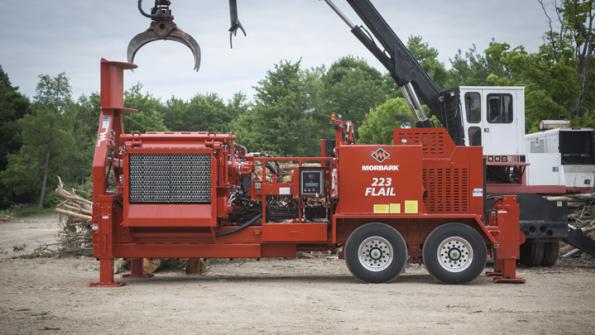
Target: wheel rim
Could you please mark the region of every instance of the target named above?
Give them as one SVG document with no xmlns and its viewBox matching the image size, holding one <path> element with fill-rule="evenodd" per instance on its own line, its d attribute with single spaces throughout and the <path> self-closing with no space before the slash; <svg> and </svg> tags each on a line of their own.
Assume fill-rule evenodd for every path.
<svg viewBox="0 0 595 335">
<path fill-rule="evenodd" d="M 458 236 L 452 236 L 443 240 L 438 247 L 437 254 L 438 261 L 441 267 L 449 272 L 461 272 L 466 270 L 471 264 L 473 260 L 473 249 L 468 241 L 462 237 Z"/>
<path fill-rule="evenodd" d="M 379 272 L 384 270 L 392 264 L 394 256 L 394 251 L 390 242 L 382 236 L 372 236 L 363 240 L 360 244 L 358 250 L 358 258 L 361 265 L 367 270 L 374 272 Z"/>
</svg>

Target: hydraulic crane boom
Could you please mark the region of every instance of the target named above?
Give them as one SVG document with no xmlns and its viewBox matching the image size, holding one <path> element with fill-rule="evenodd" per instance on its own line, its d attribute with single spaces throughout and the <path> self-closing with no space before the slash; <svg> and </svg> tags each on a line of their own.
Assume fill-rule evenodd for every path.
<svg viewBox="0 0 595 335">
<path fill-rule="evenodd" d="M 364 26 L 353 24 L 339 9 L 331 0 L 324 0 L 331 8 L 349 27 L 355 36 L 379 61 L 389 72 L 400 90 L 417 122 L 417 127 L 429 127 L 433 126 L 422 104 L 426 105 L 430 111 L 447 130 L 456 145 L 464 145 L 464 133 L 461 122 L 461 109 L 458 98 L 458 89 L 441 92 L 404 44 L 383 17 L 369 0 L 346 0 L 363 22 Z M 139 0 L 139 8 L 144 15 L 152 18 L 153 22 L 147 31 L 138 35 L 130 42 L 128 50 L 128 61 L 133 63 L 134 57 L 139 48 L 150 42 L 161 39 L 173 39 L 186 45 L 192 50 L 195 57 L 195 69 L 198 70 L 200 63 L 200 48 L 191 36 L 185 33 L 175 26 L 169 5 L 170 0 L 155 0 L 155 6 L 152 11 L 152 15 L 148 15 L 142 12 L 141 1 Z M 230 40 L 240 30 L 246 33 L 238 18 L 237 11 L 237 0 L 229 0 L 231 17 Z M 165 23 L 166 28 L 170 25 L 171 29 L 162 29 Z M 374 37 L 380 43 L 381 47 L 375 42 Z"/>
<path fill-rule="evenodd" d="M 382 46 L 384 50 L 379 47 L 365 27 L 355 25 L 337 8 L 331 0 L 324 0 L 349 27 L 358 40 L 370 51 L 389 72 L 399 88 L 409 107 L 416 118 L 418 127 L 431 127 L 432 125 L 427 116 L 421 103 L 425 103 L 430 110 L 447 130 L 456 144 L 464 144 L 463 132 L 460 121 L 460 108 L 458 103 L 453 103 L 456 92 L 450 91 L 441 93 L 429 76 L 383 17 L 369 0 L 347 0 L 348 3 L 364 23 L 369 30 Z"/>
<path fill-rule="evenodd" d="M 329 0 L 325 0 L 330 7 L 337 13 L 350 28 L 352 32 L 380 62 L 389 72 L 401 90 L 410 107 L 419 120 L 426 122 L 427 118 L 415 91 L 419 91 L 422 100 L 434 111 L 440 110 L 439 91 L 427 74 L 372 4 L 368 1 L 359 1 L 349 0 L 347 1 L 385 49 L 381 50 L 364 27 L 355 25 Z"/>
</svg>

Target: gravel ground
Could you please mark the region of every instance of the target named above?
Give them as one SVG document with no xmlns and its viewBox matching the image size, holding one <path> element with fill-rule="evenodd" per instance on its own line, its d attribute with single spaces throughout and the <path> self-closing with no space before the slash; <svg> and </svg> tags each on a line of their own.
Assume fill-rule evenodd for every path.
<svg viewBox="0 0 595 335">
<path fill-rule="evenodd" d="M 24 219 L 0 225 L 0 334 L 167 334 L 172 333 L 235 334 L 392 334 L 400 332 L 410 333 L 497 334 L 507 333 L 542 334 L 590 334 L 595 327 L 595 261 L 591 258 L 577 266 L 571 262 L 547 269 L 521 269 L 519 274 L 528 280 L 525 285 L 498 285 L 483 277 L 468 285 L 455 286 L 436 284 L 422 267 L 412 266 L 393 284 L 361 284 L 351 277 L 342 261 L 333 258 L 223 262 L 211 265 L 206 275 L 188 276 L 181 272 L 159 273 L 152 279 L 126 280 L 128 285 L 118 288 L 90 289 L 86 285 L 98 278 L 97 263 L 93 258 L 37 259 L 13 258 L 51 240 L 57 230 L 57 216 L 51 215 Z M 12 246 L 26 244 L 22 251 L 14 251 Z"/>
</svg>

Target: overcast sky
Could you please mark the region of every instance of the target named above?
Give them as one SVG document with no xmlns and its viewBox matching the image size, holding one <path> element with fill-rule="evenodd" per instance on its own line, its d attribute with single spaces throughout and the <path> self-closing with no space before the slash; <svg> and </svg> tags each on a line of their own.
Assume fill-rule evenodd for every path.
<svg viewBox="0 0 595 335">
<path fill-rule="evenodd" d="M 380 69 L 379 64 L 351 34 L 343 22 L 321 0 L 238 0 L 240 19 L 247 31 L 248 37 L 235 37 L 234 48 L 230 50 L 228 37 L 229 15 L 227 0 L 173 0 L 172 10 L 178 26 L 195 37 L 203 50 L 202 69 L 197 73 L 193 71 L 193 61 L 189 49 L 179 43 L 168 41 L 155 42 L 144 47 L 137 55 L 136 62 L 140 67 L 125 78 L 127 87 L 139 81 L 150 94 L 166 99 L 173 96 L 188 98 L 197 93 L 215 92 L 228 99 L 237 90 L 252 96 L 254 86 L 274 64 L 284 59 L 295 60 L 301 59 L 305 67 L 329 65 L 342 56 L 353 55 L 367 59 L 369 63 Z M 149 21 L 138 13 L 135 0 L 0 0 L 2 7 L 0 11 L 0 64 L 9 75 L 13 84 L 20 87 L 21 92 L 33 97 L 39 73 L 54 75 L 64 71 L 71 80 L 74 95 L 88 94 L 99 89 L 99 59 L 103 57 L 113 60 L 125 60 L 128 42 L 134 35 L 148 28 Z M 445 63 L 460 49 L 465 50 L 476 44 L 481 51 L 486 47 L 492 38 L 515 45 L 523 44 L 531 51 L 535 51 L 542 42 L 546 24 L 545 18 L 536 0 L 372 0 L 387 21 L 404 41 L 411 35 L 419 35 L 440 52 L 440 60 Z M 354 22 L 360 22 L 344 0 L 334 0 Z M 144 0 L 146 9 L 152 7 L 152 0 Z"/>
</svg>

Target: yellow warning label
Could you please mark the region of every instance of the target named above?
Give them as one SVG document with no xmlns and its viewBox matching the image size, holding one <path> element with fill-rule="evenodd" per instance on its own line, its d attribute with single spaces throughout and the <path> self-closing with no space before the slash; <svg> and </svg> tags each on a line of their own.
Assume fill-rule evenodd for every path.
<svg viewBox="0 0 595 335">
<path fill-rule="evenodd" d="M 403 211 L 407 214 L 417 214 L 418 212 L 418 201 L 416 200 L 406 200 L 405 203 L 405 211 Z"/>
<path fill-rule="evenodd" d="M 401 205 L 398 203 L 392 203 L 389 205 L 390 209 L 390 213 L 394 213 L 398 214 L 401 213 Z"/>
<path fill-rule="evenodd" d="M 373 213 L 378 214 L 390 213 L 389 212 L 389 205 L 385 204 L 375 204 L 373 207 Z"/>
</svg>

